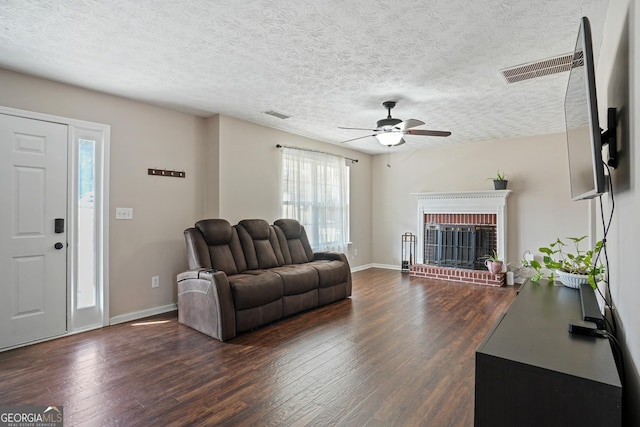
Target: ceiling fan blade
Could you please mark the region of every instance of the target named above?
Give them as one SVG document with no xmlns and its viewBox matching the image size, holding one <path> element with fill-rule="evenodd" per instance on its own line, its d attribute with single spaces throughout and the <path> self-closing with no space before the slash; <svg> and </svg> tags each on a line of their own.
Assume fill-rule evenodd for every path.
<svg viewBox="0 0 640 427">
<path fill-rule="evenodd" d="M 338 127 L 339 129 L 356 130 L 374 131 L 378 131 L 378 129 L 361 128 L 343 127 Z"/>
<path fill-rule="evenodd" d="M 339 142 L 341 143 L 345 143 L 361 139 L 371 137 L 376 135 L 374 134 L 370 135 L 367 135 L 343 141 Z"/>
<path fill-rule="evenodd" d="M 409 119 L 399 123 L 395 126 L 394 127 L 399 129 L 401 130 L 405 130 L 425 124 L 424 122 L 416 119 Z"/>
<path fill-rule="evenodd" d="M 431 136 L 446 137 L 451 135 L 450 131 L 425 130 L 405 130 L 404 133 L 412 135 Z"/>
</svg>

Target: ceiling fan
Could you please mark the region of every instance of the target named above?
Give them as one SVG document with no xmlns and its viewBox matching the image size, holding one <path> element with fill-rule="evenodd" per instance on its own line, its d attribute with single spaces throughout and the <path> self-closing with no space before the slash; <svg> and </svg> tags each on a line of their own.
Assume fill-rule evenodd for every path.
<svg viewBox="0 0 640 427">
<path fill-rule="evenodd" d="M 432 136 L 445 137 L 450 136 L 452 132 L 446 131 L 427 130 L 411 129 L 424 124 L 424 122 L 414 119 L 403 120 L 391 117 L 391 109 L 395 107 L 396 101 L 385 101 L 382 105 L 388 110 L 388 117 L 377 121 L 377 127 L 374 129 L 361 128 L 339 127 L 339 129 L 364 130 L 375 132 L 371 134 L 343 141 L 342 143 L 350 142 L 356 140 L 373 136 L 383 145 L 391 147 L 403 144 L 406 142 L 402 136 L 407 135 Z"/>
</svg>

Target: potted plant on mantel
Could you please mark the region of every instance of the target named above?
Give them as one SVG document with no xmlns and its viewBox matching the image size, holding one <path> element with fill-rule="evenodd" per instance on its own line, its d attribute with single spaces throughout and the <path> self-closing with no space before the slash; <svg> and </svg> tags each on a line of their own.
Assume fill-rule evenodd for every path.
<svg viewBox="0 0 640 427">
<path fill-rule="evenodd" d="M 497 172 L 496 176 L 491 178 L 487 178 L 487 180 L 493 180 L 495 190 L 503 190 L 507 188 L 508 181 L 506 178 L 506 173 L 501 173 L 498 169 Z"/>
<path fill-rule="evenodd" d="M 494 250 L 492 255 L 486 255 L 483 257 L 485 260 L 485 265 L 489 271 L 493 274 L 498 274 L 502 272 L 503 266 L 503 261 L 499 257 L 496 251 Z"/>
<path fill-rule="evenodd" d="M 544 268 L 551 271 L 547 278 L 552 282 L 557 278 L 566 286 L 572 288 L 579 288 L 582 283 L 589 283 L 595 290 L 597 281 L 604 272 L 604 266 L 600 263 L 594 264 L 593 257 L 594 253 L 598 253 L 602 246 L 602 241 L 598 241 L 593 248 L 585 251 L 580 249 L 579 244 L 588 236 L 583 236 L 578 238 L 574 237 L 567 238 L 572 241 L 575 251 L 574 253 L 567 253 L 565 249 L 568 245 L 558 239 L 547 247 L 542 247 L 538 249 L 543 255 L 543 260 Z M 529 263 L 536 271 L 535 275 L 531 277 L 531 281 L 539 281 L 544 275 L 542 270 L 543 266 L 537 260 L 533 260 Z"/>
</svg>

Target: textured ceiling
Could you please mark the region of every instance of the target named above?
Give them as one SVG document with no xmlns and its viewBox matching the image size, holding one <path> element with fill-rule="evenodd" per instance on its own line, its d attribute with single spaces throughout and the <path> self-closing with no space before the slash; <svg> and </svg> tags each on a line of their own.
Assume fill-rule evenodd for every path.
<svg viewBox="0 0 640 427">
<path fill-rule="evenodd" d="M 597 58 L 608 1 L 548 0 L 295 0 L 180 0 L 1 0 L 0 5 L 0 67 L 194 113 L 205 117 L 218 113 L 333 143 L 367 134 L 353 130 L 339 130 L 338 126 L 373 128 L 377 120 L 387 116 L 381 102 L 388 100 L 399 101 L 391 115 L 401 119 L 415 118 L 427 123 L 417 129 L 451 130 L 449 138 L 406 136 L 407 143 L 392 150 L 415 150 L 439 144 L 465 143 L 496 138 L 535 135 L 564 131 L 563 102 L 568 72 L 507 85 L 499 70 L 573 51 L 581 15 L 590 17 Z M 353 149 L 371 153 L 388 152 L 373 137 L 347 143 Z M 270 109 L 292 116 L 283 120 L 262 113 Z"/>
</svg>

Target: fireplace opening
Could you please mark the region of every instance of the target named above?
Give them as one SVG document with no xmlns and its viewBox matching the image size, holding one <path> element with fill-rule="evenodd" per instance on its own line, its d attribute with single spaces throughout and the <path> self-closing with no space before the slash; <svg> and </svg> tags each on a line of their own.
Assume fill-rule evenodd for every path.
<svg viewBox="0 0 640 427">
<path fill-rule="evenodd" d="M 424 223 L 424 264 L 472 270 L 487 270 L 484 257 L 491 254 L 496 248 L 496 225 L 488 225 L 450 224 Z"/>
</svg>

